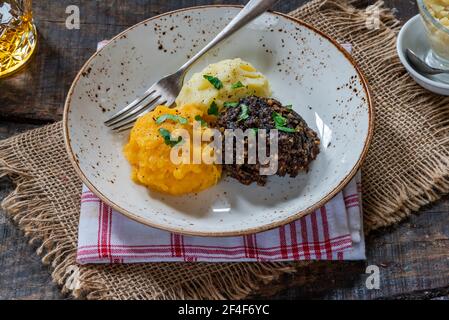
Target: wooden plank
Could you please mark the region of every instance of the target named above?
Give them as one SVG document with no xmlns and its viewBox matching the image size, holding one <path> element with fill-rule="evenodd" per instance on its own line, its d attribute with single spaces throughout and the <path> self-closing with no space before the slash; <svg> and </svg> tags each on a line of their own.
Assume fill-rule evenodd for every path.
<svg viewBox="0 0 449 320">
<path fill-rule="evenodd" d="M 10 219 L 5 217 L 4 213 L 0 209 L 0 267 L 1 271 L 0 278 L 0 299 L 60 299 L 64 298 L 57 286 L 51 279 L 50 271 L 48 266 L 43 265 L 36 253 L 36 246 L 30 245 L 24 235 Z M 0 199 L 7 195 L 12 189 L 11 183 L 5 179 L 0 179 Z"/>
<path fill-rule="evenodd" d="M 377 233 L 368 239 L 368 262 L 317 263 L 301 271 L 296 276 L 285 276 L 276 284 L 261 288 L 254 298 L 272 297 L 276 299 L 321 298 L 331 299 L 412 298 L 447 299 L 449 295 L 449 229 L 449 196 L 423 212 L 397 227 Z M 0 118 L 28 122 L 46 122 L 60 119 L 65 95 L 75 74 L 82 64 L 94 51 L 98 41 L 107 38 L 144 19 L 160 13 L 180 8 L 211 3 L 242 3 L 246 1 L 198 1 L 188 0 L 148 1 L 144 0 L 120 1 L 63 0 L 59 1 L 42 0 L 34 3 L 41 38 L 39 52 L 33 61 L 22 72 L 11 78 L 0 81 Z M 0 212 L 0 286 L 0 299 L 57 299 L 64 298 L 51 280 L 48 267 L 42 265 L 35 253 L 35 247 L 29 246 L 23 235 L 14 224 Z M 82 22 L 81 30 L 66 30 L 64 24 L 66 6 L 74 3 L 80 5 Z M 365 284 L 365 269 L 370 263 L 381 267 L 381 289 L 373 291 L 367 290 Z M 399 14 L 404 21 L 417 13 L 415 0 L 386 0 L 387 5 L 397 8 Z M 11 122 L 0 121 L 0 139 L 36 126 Z M 306 0 L 282 1 L 277 9 L 288 13 Z M 12 190 L 12 184 L 6 179 L 0 179 L 0 200 Z"/>
<path fill-rule="evenodd" d="M 43 265 L 40 259 L 35 252 L 38 247 L 29 244 L 22 231 L 20 231 L 14 222 L 6 216 L 0 208 L 0 299 L 60 299 L 65 297 L 60 292 L 56 284 L 52 282 L 49 267 Z M 24 131 L 36 128 L 36 125 L 23 124 L 0 121 L 0 140 Z M 0 201 L 13 190 L 13 186 L 10 180 L 6 178 L 0 178 Z"/>
<path fill-rule="evenodd" d="M 286 276 L 274 285 L 262 288 L 253 298 L 272 296 L 277 299 L 377 299 L 396 298 L 400 299 L 433 298 L 449 295 L 449 196 L 436 204 L 422 211 L 419 215 L 415 215 L 397 227 L 382 230 L 368 237 L 367 244 L 367 252 L 368 260 L 364 262 L 326 262 L 314 264 L 300 271 L 298 275 Z M 365 283 L 368 276 L 365 272 L 368 265 L 377 265 L 380 269 L 380 290 L 367 290 Z"/>
</svg>

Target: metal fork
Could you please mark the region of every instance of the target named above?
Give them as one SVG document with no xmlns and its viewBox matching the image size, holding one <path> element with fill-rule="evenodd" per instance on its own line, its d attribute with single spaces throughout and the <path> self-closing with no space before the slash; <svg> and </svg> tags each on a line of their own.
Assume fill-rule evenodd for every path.
<svg viewBox="0 0 449 320">
<path fill-rule="evenodd" d="M 163 78 L 154 84 L 139 97 L 105 122 L 105 125 L 116 131 L 123 131 L 131 129 L 135 121 L 141 116 L 151 111 L 158 105 L 173 105 L 177 96 L 181 90 L 185 76 L 190 67 L 207 52 L 268 10 L 280 0 L 251 0 L 233 20 L 207 45 L 199 52 L 188 61 L 176 72 Z"/>
</svg>

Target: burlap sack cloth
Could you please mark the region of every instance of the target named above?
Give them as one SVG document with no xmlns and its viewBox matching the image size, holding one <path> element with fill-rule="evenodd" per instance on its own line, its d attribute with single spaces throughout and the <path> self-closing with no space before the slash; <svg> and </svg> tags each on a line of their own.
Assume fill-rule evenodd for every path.
<svg viewBox="0 0 449 320">
<path fill-rule="evenodd" d="M 196 263 L 160 263 L 129 265 L 79 266 L 75 261 L 81 185 L 66 156 L 60 122 L 0 142 L 0 175 L 10 175 L 17 185 L 17 189 L 3 202 L 3 206 L 32 240 L 42 242 L 38 253 L 43 255 L 43 261 L 51 264 L 55 281 L 76 297 L 108 299 L 178 299 L 189 298 L 198 299 L 242 298 L 263 282 L 268 283 L 284 272 L 297 271 L 301 265 L 290 263 L 222 263 L 218 264 Z M 406 73 L 398 59 L 395 50 L 395 42 L 399 23 L 379 2 L 381 24 L 379 29 L 367 29 L 368 10 L 357 10 L 344 0 L 322 1 L 316 0 L 290 14 L 312 24 L 342 42 L 352 43 L 354 47 L 354 56 L 368 78 L 374 96 L 376 111 L 376 123 L 375 136 L 368 158 L 363 168 L 363 183 L 366 231 L 397 223 L 422 206 L 434 201 L 449 190 L 448 174 L 449 170 L 449 100 L 429 93 L 417 86 Z"/>
</svg>

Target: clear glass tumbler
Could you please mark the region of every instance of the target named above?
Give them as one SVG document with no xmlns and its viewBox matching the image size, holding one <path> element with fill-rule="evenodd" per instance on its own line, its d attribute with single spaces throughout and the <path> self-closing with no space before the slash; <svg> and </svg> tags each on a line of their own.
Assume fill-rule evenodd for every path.
<svg viewBox="0 0 449 320">
<path fill-rule="evenodd" d="M 32 0 L 8 0 L 4 1 L 0 0 L 0 78 L 10 75 L 21 68 L 30 58 L 34 52 L 36 48 L 37 37 L 36 28 L 33 22 L 32 9 Z"/>
<path fill-rule="evenodd" d="M 429 42 L 431 49 L 425 58 L 427 63 L 435 67 L 442 67 L 449 68 L 449 27 L 444 25 L 441 21 L 434 16 L 435 12 L 430 6 L 433 0 L 417 0 L 420 12 L 428 37 Z M 447 8 L 437 4 L 438 8 L 444 10 Z M 445 1 L 449 3 L 449 1 L 443 0 Z"/>
</svg>

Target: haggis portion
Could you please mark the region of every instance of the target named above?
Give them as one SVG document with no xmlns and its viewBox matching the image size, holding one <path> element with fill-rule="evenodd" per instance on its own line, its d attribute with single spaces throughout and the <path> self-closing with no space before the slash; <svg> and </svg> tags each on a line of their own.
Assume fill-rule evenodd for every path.
<svg viewBox="0 0 449 320">
<path fill-rule="evenodd" d="M 268 156 L 270 149 L 269 137 L 270 135 L 270 130 L 278 129 L 278 166 L 277 175 L 295 177 L 301 172 L 307 172 L 309 168 L 310 163 L 315 160 L 320 151 L 320 140 L 315 132 L 309 128 L 307 124 L 300 115 L 287 106 L 282 106 L 280 102 L 274 99 L 261 98 L 253 96 L 242 99 L 238 102 L 225 104 L 225 107 L 221 111 L 215 126 L 222 132 L 228 129 L 252 130 L 257 137 L 258 130 L 263 129 L 267 130 L 267 139 L 266 143 Z M 223 168 L 228 175 L 236 179 L 245 185 L 249 185 L 255 182 L 259 185 L 264 186 L 267 181 L 267 176 L 260 175 L 260 170 L 262 166 L 257 158 L 256 164 L 248 164 L 248 139 L 245 138 L 245 164 L 235 164 L 236 150 L 235 143 L 233 150 L 234 164 L 224 164 Z M 226 152 L 223 140 L 223 152 Z"/>
</svg>

